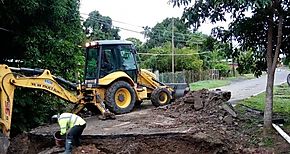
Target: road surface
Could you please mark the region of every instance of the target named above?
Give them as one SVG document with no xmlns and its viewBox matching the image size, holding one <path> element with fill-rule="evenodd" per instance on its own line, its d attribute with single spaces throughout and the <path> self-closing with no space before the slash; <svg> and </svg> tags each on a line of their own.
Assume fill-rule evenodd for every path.
<svg viewBox="0 0 290 154">
<path fill-rule="evenodd" d="M 164 127 L 172 125 L 176 122 L 175 118 L 167 117 L 161 114 L 157 115 L 152 114 L 150 109 L 155 107 L 149 102 L 145 102 L 140 109 L 136 109 L 132 112 L 127 114 L 117 115 L 115 120 L 111 120 L 101 121 L 95 116 L 86 119 L 87 123 L 87 126 L 83 134 L 88 135 L 98 136 L 102 137 L 110 135 L 119 135 L 150 134 L 177 133 L 176 132 L 182 133 L 186 133 L 192 130 L 188 126 L 180 127 L 176 127 L 164 129 Z M 265 91 L 266 83 L 266 76 L 262 76 L 262 77 L 250 80 L 240 81 L 242 82 L 236 82 L 230 85 L 222 87 L 219 87 L 219 89 L 231 91 L 232 93 L 232 97 L 230 101 L 233 102 L 250 97 L 261 92 Z M 49 135 L 58 130 L 59 128 L 56 124 L 52 124 L 54 125 L 45 126 L 34 129 L 30 133 L 34 134 Z M 290 71 L 284 69 L 276 71 L 275 80 L 275 86 L 286 82 L 286 77 Z M 152 126 L 157 126 L 156 125 L 161 126 L 152 128 Z"/>
<path fill-rule="evenodd" d="M 230 100 L 231 103 L 234 103 L 238 101 L 249 97 L 254 96 L 265 91 L 266 90 L 267 76 L 265 75 L 261 76 L 261 77 L 249 80 L 242 81 L 240 82 L 236 82 L 226 86 L 221 87 L 217 88 L 223 90 L 227 91 L 231 91 L 232 96 Z M 285 69 L 277 69 L 275 75 L 274 85 L 279 85 L 286 82 L 287 76 L 290 72 L 289 70 Z"/>
</svg>

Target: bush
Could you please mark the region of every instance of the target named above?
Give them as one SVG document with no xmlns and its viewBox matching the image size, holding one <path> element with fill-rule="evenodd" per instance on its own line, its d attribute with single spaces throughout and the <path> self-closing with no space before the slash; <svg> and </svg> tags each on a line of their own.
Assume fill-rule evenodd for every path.
<svg viewBox="0 0 290 154">
<path fill-rule="evenodd" d="M 230 66 L 228 64 L 224 63 L 218 63 L 220 64 L 216 64 L 215 63 L 214 68 L 219 70 L 220 71 L 220 75 L 221 77 L 225 77 L 228 76 L 228 75 L 230 71 Z"/>
<path fill-rule="evenodd" d="M 261 68 L 256 65 L 259 65 L 259 63 L 256 64 L 256 62 L 254 58 L 252 57 L 254 57 L 253 52 L 252 50 L 249 50 L 245 52 L 241 52 L 241 53 L 238 58 L 238 60 L 237 58 L 238 66 L 237 70 L 239 73 L 240 74 L 246 74 L 253 73 L 255 72 L 255 68 Z"/>
</svg>

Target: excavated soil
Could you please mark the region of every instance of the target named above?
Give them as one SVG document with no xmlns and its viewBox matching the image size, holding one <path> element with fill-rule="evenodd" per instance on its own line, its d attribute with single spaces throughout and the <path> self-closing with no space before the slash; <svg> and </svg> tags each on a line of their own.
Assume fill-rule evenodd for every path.
<svg viewBox="0 0 290 154">
<path fill-rule="evenodd" d="M 91 154 L 105 154 L 114 153 L 123 154 L 132 153 L 141 154 L 182 153 L 203 154 L 246 153 L 254 154 L 259 153 L 267 154 L 274 153 L 274 148 L 271 149 L 257 148 L 259 146 L 251 144 L 251 132 L 244 130 L 242 126 L 246 120 L 238 115 L 227 102 L 230 98 L 230 92 L 210 91 L 204 89 L 199 91 L 189 93 L 184 97 L 177 100 L 173 103 L 167 106 L 142 110 L 124 115 L 119 115 L 116 120 L 106 121 L 101 121 L 93 117 L 87 119 L 87 126 L 82 137 L 82 146 L 74 148 L 73 153 L 78 154 L 90 153 Z M 13 139 L 8 153 L 59 153 L 63 152 L 63 148 L 55 146 L 54 140 L 51 134 L 58 129 L 56 125 L 50 126 L 40 127 L 34 130 L 29 133 L 23 134 Z M 290 148 L 288 145 L 285 149 Z"/>
</svg>

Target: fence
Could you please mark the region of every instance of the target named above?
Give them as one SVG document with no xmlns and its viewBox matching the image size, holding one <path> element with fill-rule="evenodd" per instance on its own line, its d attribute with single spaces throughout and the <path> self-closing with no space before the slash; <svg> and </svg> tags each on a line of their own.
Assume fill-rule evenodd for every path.
<svg viewBox="0 0 290 154">
<path fill-rule="evenodd" d="M 171 73 L 173 72 L 159 73 L 157 70 L 155 73 L 157 77 L 159 80 L 160 81 L 164 83 L 190 83 L 202 80 L 209 80 L 220 79 L 220 75 L 219 70 L 213 69 L 211 70 L 200 71 L 196 71 L 188 70 L 179 72 Z"/>
</svg>

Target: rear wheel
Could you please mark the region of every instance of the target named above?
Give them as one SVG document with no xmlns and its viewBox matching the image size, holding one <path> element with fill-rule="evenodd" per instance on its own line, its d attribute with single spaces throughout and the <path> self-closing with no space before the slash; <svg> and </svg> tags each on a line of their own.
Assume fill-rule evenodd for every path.
<svg viewBox="0 0 290 154">
<path fill-rule="evenodd" d="M 166 105 L 170 103 L 171 99 L 169 90 L 166 88 L 157 88 L 154 90 L 153 91 L 151 95 L 151 101 L 153 105 L 157 107 L 160 106 Z"/>
<path fill-rule="evenodd" d="M 134 107 L 135 101 L 136 99 L 135 92 L 131 85 L 128 83 L 124 81 L 120 81 L 113 83 L 107 90 L 105 96 L 105 103 L 109 110 L 115 113 L 120 114 L 126 113 L 131 111 Z"/>
<path fill-rule="evenodd" d="M 287 78 L 287 82 L 290 87 L 290 74 L 288 74 Z"/>
</svg>

